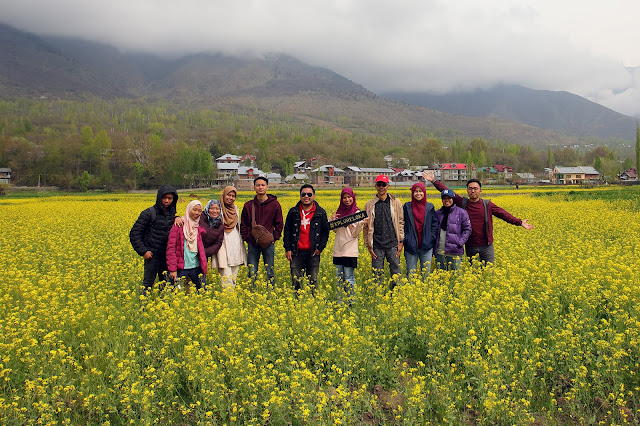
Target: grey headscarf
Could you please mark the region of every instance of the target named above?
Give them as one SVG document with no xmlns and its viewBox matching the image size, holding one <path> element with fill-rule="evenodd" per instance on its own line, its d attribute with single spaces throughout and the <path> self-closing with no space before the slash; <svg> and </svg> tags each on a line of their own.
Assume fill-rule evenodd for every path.
<svg viewBox="0 0 640 426">
<path fill-rule="evenodd" d="M 211 199 L 206 205 L 204 211 L 205 217 L 206 215 L 207 223 L 211 226 L 217 228 L 222 222 L 222 215 L 223 215 L 221 206 L 220 202 L 216 199 Z M 220 209 L 220 214 L 218 218 L 213 218 L 209 215 L 209 211 L 210 207 L 214 204 L 217 204 Z"/>
</svg>

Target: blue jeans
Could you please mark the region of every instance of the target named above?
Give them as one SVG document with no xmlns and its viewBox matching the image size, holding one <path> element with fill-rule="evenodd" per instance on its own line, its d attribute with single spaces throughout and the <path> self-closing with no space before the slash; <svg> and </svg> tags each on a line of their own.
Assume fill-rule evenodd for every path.
<svg viewBox="0 0 640 426">
<path fill-rule="evenodd" d="M 353 301 L 355 293 L 355 268 L 341 265 L 334 265 L 336 268 L 338 283 L 336 289 L 337 301 L 341 303 L 343 292 L 347 295 L 349 306 Z"/>
<path fill-rule="evenodd" d="M 450 271 L 459 269 L 462 259 L 462 255 L 455 256 L 445 255 L 436 254 L 436 267 L 439 269 L 448 270 Z"/>
<path fill-rule="evenodd" d="M 267 277 L 271 285 L 274 286 L 274 271 L 275 245 L 274 243 L 263 249 L 259 246 L 255 246 L 251 243 L 247 243 L 248 248 L 247 259 L 249 267 L 248 271 L 252 281 L 252 286 L 255 286 L 255 282 L 257 277 L 257 273 L 259 265 L 260 255 L 262 255 Z"/>
<path fill-rule="evenodd" d="M 430 249 L 425 251 L 421 250 L 418 250 L 416 255 L 414 255 L 405 250 L 406 267 L 407 277 L 408 277 L 412 274 L 416 273 L 418 260 L 420 260 L 420 267 L 422 274 L 423 278 L 428 277 L 430 273 L 433 250 Z"/>
</svg>

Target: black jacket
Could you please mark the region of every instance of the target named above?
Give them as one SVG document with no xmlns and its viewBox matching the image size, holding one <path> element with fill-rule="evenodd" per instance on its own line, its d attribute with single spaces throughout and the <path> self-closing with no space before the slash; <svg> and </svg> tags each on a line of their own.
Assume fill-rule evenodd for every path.
<svg viewBox="0 0 640 426">
<path fill-rule="evenodd" d="M 433 248 L 435 243 L 438 231 L 438 221 L 433 204 L 426 201 L 425 211 L 425 215 L 422 232 L 422 240 L 420 250 L 426 251 Z M 403 207 L 404 217 L 404 249 L 411 254 L 416 255 L 418 250 L 418 237 L 411 202 L 406 202 Z"/>
<path fill-rule="evenodd" d="M 327 244 L 329 236 L 329 228 L 327 215 L 324 209 L 319 206 L 314 200 L 316 211 L 311 219 L 310 228 L 311 251 L 317 250 L 322 252 Z M 300 201 L 295 206 L 290 209 L 286 218 L 283 235 L 283 243 L 285 251 L 291 251 L 296 255 L 298 252 L 298 243 L 300 236 L 301 215 L 300 214 Z"/>
<path fill-rule="evenodd" d="M 157 192 L 157 197 L 155 205 L 141 212 L 138 218 L 132 227 L 129 235 L 132 246 L 137 253 L 142 256 L 148 251 L 152 252 L 154 257 L 166 255 L 166 251 L 169 233 L 174 223 L 176 212 L 176 206 L 178 199 L 178 195 L 176 190 L 173 186 L 167 185 L 162 185 Z M 174 198 L 172 204 L 164 211 L 161 202 L 162 197 L 169 193 L 173 194 Z"/>
</svg>

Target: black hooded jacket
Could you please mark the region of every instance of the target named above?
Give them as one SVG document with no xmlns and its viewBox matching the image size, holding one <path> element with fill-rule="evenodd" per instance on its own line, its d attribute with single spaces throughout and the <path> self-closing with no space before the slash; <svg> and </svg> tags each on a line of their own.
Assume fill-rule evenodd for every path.
<svg viewBox="0 0 640 426">
<path fill-rule="evenodd" d="M 141 212 L 138 218 L 132 227 L 129 235 L 131 244 L 137 253 L 142 256 L 148 251 L 152 252 L 154 257 L 159 256 L 165 256 L 169 233 L 174 223 L 178 198 L 177 190 L 172 186 L 168 185 L 162 185 L 157 192 L 157 197 L 155 205 Z M 163 196 L 169 193 L 173 194 L 174 198 L 172 204 L 164 211 L 161 202 Z"/>
</svg>

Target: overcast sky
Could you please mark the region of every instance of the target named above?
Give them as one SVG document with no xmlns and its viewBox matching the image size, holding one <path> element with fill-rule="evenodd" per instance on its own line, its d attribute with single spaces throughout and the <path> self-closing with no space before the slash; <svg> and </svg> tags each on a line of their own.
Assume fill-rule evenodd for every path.
<svg viewBox="0 0 640 426">
<path fill-rule="evenodd" d="M 1 20 L 21 29 L 41 34 L 76 36 L 112 44 L 124 50 L 140 50 L 171 55 L 206 51 L 239 54 L 286 53 L 312 65 L 326 67 L 377 93 L 390 90 L 424 91 L 434 93 L 486 88 L 498 83 L 519 84 L 533 89 L 564 90 L 583 96 L 624 114 L 640 117 L 640 1 L 636 0 L 351 0 L 57 0 L 0 0 Z"/>
</svg>

